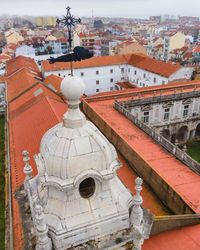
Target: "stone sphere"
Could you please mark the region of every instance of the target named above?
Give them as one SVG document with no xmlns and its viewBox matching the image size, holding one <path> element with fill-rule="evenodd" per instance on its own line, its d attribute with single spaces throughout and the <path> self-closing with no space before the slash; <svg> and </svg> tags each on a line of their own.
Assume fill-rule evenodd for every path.
<svg viewBox="0 0 200 250">
<path fill-rule="evenodd" d="M 85 90 L 85 85 L 82 79 L 76 76 L 68 76 L 64 78 L 61 83 L 61 91 L 63 95 L 68 99 L 66 100 L 72 101 L 76 101 L 80 99 L 83 94 Z"/>
</svg>

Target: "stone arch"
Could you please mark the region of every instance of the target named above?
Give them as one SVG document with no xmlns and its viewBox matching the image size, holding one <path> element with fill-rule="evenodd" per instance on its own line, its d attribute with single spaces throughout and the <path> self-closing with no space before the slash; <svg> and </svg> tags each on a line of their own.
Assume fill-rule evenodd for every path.
<svg viewBox="0 0 200 250">
<path fill-rule="evenodd" d="M 186 141 L 188 138 L 187 139 L 188 135 L 188 127 L 186 126 L 182 126 L 178 131 L 177 136 L 177 140 L 180 141 Z"/>
<path fill-rule="evenodd" d="M 174 143 L 175 143 L 176 139 L 176 134 L 174 134 L 176 133 L 172 134 L 171 138 L 171 142 Z"/>
<path fill-rule="evenodd" d="M 164 129 L 161 131 L 161 135 L 164 137 L 168 140 L 170 140 L 170 130 L 168 129 Z"/>
<path fill-rule="evenodd" d="M 195 132 L 195 136 L 198 137 L 200 137 L 200 123 L 199 123 L 196 128 Z"/>
</svg>

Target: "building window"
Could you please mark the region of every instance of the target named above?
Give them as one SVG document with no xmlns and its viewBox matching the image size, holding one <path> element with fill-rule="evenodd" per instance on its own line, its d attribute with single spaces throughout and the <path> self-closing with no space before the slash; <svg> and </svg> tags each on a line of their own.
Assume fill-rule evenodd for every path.
<svg viewBox="0 0 200 250">
<path fill-rule="evenodd" d="M 165 83 L 165 81 L 162 81 L 162 85 L 166 84 Z"/>
<path fill-rule="evenodd" d="M 144 73 L 143 77 L 146 78 L 146 74 Z"/>
<path fill-rule="evenodd" d="M 128 72 L 130 73 L 130 68 L 128 68 Z"/>
<path fill-rule="evenodd" d="M 99 80 L 96 80 L 96 84 L 98 85 L 99 84 Z"/>
<path fill-rule="evenodd" d="M 189 105 L 185 105 L 183 111 L 183 118 L 184 118 L 188 117 L 189 109 Z"/>
<path fill-rule="evenodd" d="M 157 80 L 154 76 L 153 81 L 155 84 Z"/>
<path fill-rule="evenodd" d="M 113 89 L 113 87 L 110 87 L 111 92 Z"/>
<path fill-rule="evenodd" d="M 110 73 L 113 73 L 113 69 L 110 69 Z"/>
<path fill-rule="evenodd" d="M 124 73 L 124 68 L 121 68 L 121 73 Z"/>
<path fill-rule="evenodd" d="M 58 76 L 61 76 L 60 72 L 59 74 L 58 72 Z"/>
<path fill-rule="evenodd" d="M 96 89 L 96 92 L 99 92 L 99 89 Z"/>
<path fill-rule="evenodd" d="M 96 71 L 96 75 L 99 75 L 99 71 Z"/>
<path fill-rule="evenodd" d="M 113 82 L 113 78 L 111 78 L 110 80 L 111 84 Z"/>
<path fill-rule="evenodd" d="M 144 123 L 148 123 L 149 121 L 149 111 L 145 111 L 143 114 L 143 121 Z"/>
<path fill-rule="evenodd" d="M 165 108 L 164 111 L 164 121 L 168 121 L 169 119 L 170 109 L 169 108 Z"/>
<path fill-rule="evenodd" d="M 137 71 L 135 70 L 134 74 L 135 72 L 135 75 L 137 75 Z"/>
<path fill-rule="evenodd" d="M 79 188 L 79 192 L 81 197 L 87 199 L 89 198 L 94 194 L 95 190 L 95 182 L 93 178 L 89 177 L 90 178 L 87 178 L 80 183 Z"/>
<path fill-rule="evenodd" d="M 84 76 L 84 72 L 81 72 L 81 76 Z"/>
</svg>

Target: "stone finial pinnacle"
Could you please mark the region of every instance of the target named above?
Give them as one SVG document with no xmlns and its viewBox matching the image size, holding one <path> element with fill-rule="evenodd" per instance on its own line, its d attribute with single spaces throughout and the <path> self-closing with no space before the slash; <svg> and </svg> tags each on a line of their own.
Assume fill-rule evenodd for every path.
<svg viewBox="0 0 200 250">
<path fill-rule="evenodd" d="M 138 205 L 140 206 L 143 202 L 142 196 L 141 195 L 143 180 L 141 178 L 137 177 L 135 180 L 135 187 L 136 193 L 133 198 L 134 204 L 134 205 Z"/>
<path fill-rule="evenodd" d="M 23 158 L 24 163 L 25 161 L 25 165 L 23 171 L 26 176 L 25 177 L 25 181 L 27 181 L 32 178 L 32 167 L 30 166 L 29 159 L 30 161 L 29 152 L 25 150 L 22 152 Z"/>
<path fill-rule="evenodd" d="M 36 225 L 37 235 L 37 239 L 36 250 L 51 250 L 52 248 L 52 244 L 51 240 L 48 236 L 48 228 L 45 222 L 45 218 L 44 211 L 43 207 L 39 204 L 35 204 L 35 217 Z"/>
</svg>

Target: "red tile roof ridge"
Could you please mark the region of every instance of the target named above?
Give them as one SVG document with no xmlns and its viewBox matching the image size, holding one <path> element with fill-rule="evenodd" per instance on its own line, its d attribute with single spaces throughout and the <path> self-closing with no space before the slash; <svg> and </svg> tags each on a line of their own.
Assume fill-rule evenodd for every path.
<svg viewBox="0 0 200 250">
<path fill-rule="evenodd" d="M 55 108 L 52 104 L 52 102 L 53 98 L 46 96 L 48 97 L 46 97 L 49 104 L 53 112 L 58 120 L 59 122 L 60 120 L 60 118 L 58 114 L 56 109 Z M 54 99 L 54 101 L 58 101 L 56 100 Z M 61 101 L 60 103 L 62 103 Z M 67 107 L 67 104 L 66 105 Z"/>
<path fill-rule="evenodd" d="M 78 62 L 74 62 L 73 65 L 73 69 L 84 68 L 97 67 L 122 64 L 127 64 L 127 62 L 130 58 L 131 55 L 129 54 L 125 55 L 121 55 L 107 56 L 103 56 L 93 57 L 89 59 Z M 70 63 L 68 62 L 57 62 L 53 64 L 50 64 L 47 60 L 42 62 L 42 67 L 44 72 L 45 72 L 70 69 Z"/>
<path fill-rule="evenodd" d="M 29 57 L 22 56 L 20 55 L 8 61 L 7 60 L 6 69 L 6 74 L 7 76 L 15 72 L 20 68 L 24 67 L 29 69 L 36 73 L 37 75 L 41 75 L 41 73 L 34 59 Z"/>
<path fill-rule="evenodd" d="M 27 92 L 33 88 L 37 85 L 40 84 L 44 87 L 46 88 L 54 94 L 61 98 L 62 98 L 60 95 L 47 85 L 40 81 L 35 82 L 32 86 L 31 86 L 27 89 L 26 89 L 17 96 L 10 101 L 8 102 L 11 103 L 16 100 L 16 99 L 21 97 L 22 96 Z"/>
<path fill-rule="evenodd" d="M 21 106 L 14 110 L 10 112 L 9 113 L 9 119 L 11 120 L 13 119 L 20 114 L 24 112 L 32 106 L 32 105 L 37 103 L 41 101 L 41 99 L 46 98 L 53 112 L 55 113 L 57 119 L 58 118 L 59 118 L 56 113 L 56 111 L 53 106 L 52 104 L 52 100 L 56 101 L 56 102 L 64 103 L 64 101 L 62 102 L 62 101 L 46 95 L 43 93 L 41 94 L 40 95 L 36 97 L 34 96 L 25 102 Z"/>
<path fill-rule="evenodd" d="M 11 74 L 5 77 L 8 79 L 8 80 L 16 74 L 20 72 L 21 71 L 26 70 L 24 71 L 29 71 L 26 73 L 32 74 L 34 76 L 31 72 L 31 70 L 25 67 L 21 67 L 23 68 L 20 68 Z"/>
</svg>

